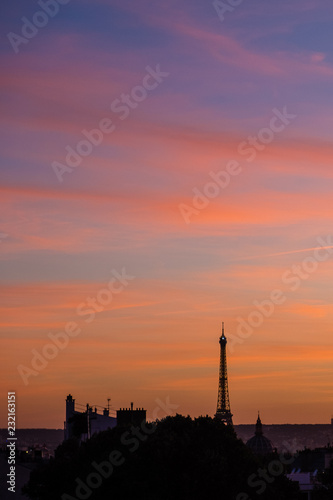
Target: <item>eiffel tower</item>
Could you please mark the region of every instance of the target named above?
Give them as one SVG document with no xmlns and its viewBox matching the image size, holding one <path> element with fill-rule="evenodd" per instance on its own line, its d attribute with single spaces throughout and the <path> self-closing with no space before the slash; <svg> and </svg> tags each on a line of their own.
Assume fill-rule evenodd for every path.
<svg viewBox="0 0 333 500">
<path fill-rule="evenodd" d="M 219 340 L 220 348 L 220 357 L 219 380 L 218 397 L 217 406 L 217 410 L 215 416 L 215 418 L 229 425 L 233 426 L 232 418 L 232 414 L 230 408 L 228 385 L 227 369 L 226 348 L 227 340 L 224 333 L 224 322 L 222 322 L 222 334 Z"/>
</svg>

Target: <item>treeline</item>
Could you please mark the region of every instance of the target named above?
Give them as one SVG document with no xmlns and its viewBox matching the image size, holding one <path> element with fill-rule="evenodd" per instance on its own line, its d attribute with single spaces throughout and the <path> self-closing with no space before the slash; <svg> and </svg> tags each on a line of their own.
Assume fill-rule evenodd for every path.
<svg viewBox="0 0 333 500">
<path fill-rule="evenodd" d="M 68 440 L 58 447 L 54 458 L 46 465 L 32 472 L 29 482 L 24 491 L 31 499 L 42 500 L 104 500 L 113 498 L 141 500 L 249 500 L 257 498 L 261 500 L 299 500 L 298 486 L 287 479 L 284 474 L 286 466 L 282 466 L 277 455 L 260 459 L 254 456 L 237 436 L 232 428 L 208 417 L 191 418 L 177 415 L 149 425 L 144 423 L 139 427 L 121 428 L 117 427 L 94 436 L 86 442 L 79 444 L 78 440 Z"/>
</svg>

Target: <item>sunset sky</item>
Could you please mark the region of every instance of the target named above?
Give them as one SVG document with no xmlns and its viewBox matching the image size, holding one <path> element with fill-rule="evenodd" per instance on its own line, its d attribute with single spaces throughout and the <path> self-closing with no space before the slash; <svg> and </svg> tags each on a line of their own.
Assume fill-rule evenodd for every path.
<svg viewBox="0 0 333 500">
<path fill-rule="evenodd" d="M 6 391 L 16 391 L 18 427 L 63 427 L 66 397 L 70 392 L 79 403 L 105 406 L 109 397 L 113 407 L 144 406 L 152 416 L 158 400 L 171 402 L 182 415 L 213 415 L 216 411 L 221 324 L 224 320 L 228 342 L 228 366 L 230 401 L 235 424 L 255 422 L 259 409 L 263 423 L 329 423 L 333 410 L 333 317 L 332 286 L 333 264 L 333 109 L 333 4 L 331 0 L 244 1 L 219 16 L 212 1 L 61 0 L 47 15 L 37 2 L 14 0 L 1 6 L 2 109 L 1 118 L 1 211 L 0 234 L 1 279 L 1 427 L 6 427 Z M 37 371 L 31 364 L 35 353 L 41 353 L 53 338 L 67 339 L 67 347 L 53 349 L 44 367 Z M 63 333 L 74 322 L 77 326 L 75 337 Z M 34 370 L 23 381 L 22 366 Z M 87 304 L 90 299 L 98 305 L 94 312 Z M 266 314 L 258 312 L 264 300 Z M 42 27 L 34 28 L 33 19 Z"/>
</svg>

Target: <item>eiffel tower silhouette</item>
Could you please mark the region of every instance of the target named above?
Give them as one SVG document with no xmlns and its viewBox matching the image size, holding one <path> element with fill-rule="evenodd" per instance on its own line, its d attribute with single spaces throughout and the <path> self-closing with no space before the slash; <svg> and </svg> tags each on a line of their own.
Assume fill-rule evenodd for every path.
<svg viewBox="0 0 333 500">
<path fill-rule="evenodd" d="M 227 367 L 226 348 L 227 340 L 224 333 L 224 322 L 222 322 L 222 334 L 219 340 L 220 348 L 220 357 L 219 380 L 218 397 L 217 406 L 217 410 L 215 416 L 216 419 L 222 421 L 228 425 L 233 425 L 232 418 L 232 414 L 230 408 L 228 385 Z"/>
</svg>

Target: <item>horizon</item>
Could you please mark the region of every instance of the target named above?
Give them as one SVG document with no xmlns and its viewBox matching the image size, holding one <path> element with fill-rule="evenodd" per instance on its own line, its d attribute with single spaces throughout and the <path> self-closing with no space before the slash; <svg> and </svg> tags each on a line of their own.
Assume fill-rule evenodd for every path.
<svg viewBox="0 0 333 500">
<path fill-rule="evenodd" d="M 54 0 L 55 10 L 50 13 L 43 1 L 29 3 L 19 0 L 5 5 L 0 21 L 3 37 L 0 55 L 5 70 L 1 80 L 2 116 L 0 255 L 1 269 L 1 402 L 6 406 L 7 391 L 16 391 L 17 425 L 26 428 L 55 427 L 65 420 L 65 398 L 70 392 L 78 402 L 97 401 L 100 405 L 139 406 L 162 417 L 169 400 L 174 412 L 193 415 L 215 413 L 218 393 L 221 322 L 225 322 L 230 403 L 234 421 L 255 420 L 259 408 L 263 422 L 290 420 L 296 425 L 320 425 L 330 420 L 333 412 L 332 278 L 333 270 L 332 123 L 333 43 L 332 25 L 333 3 L 328 0 L 281 0 L 277 3 L 241 2 L 223 14 L 214 1 L 186 0 L 155 4 L 147 0 L 103 0 L 74 2 Z M 0 427 L 6 427 L 7 416 L 1 411 Z"/>
<path fill-rule="evenodd" d="M 305 426 L 331 426 L 333 427 L 331 423 L 274 423 L 262 423 L 262 427 L 275 426 Z M 65 429 L 58 427 L 31 427 L 23 428 L 17 427 L 15 431 L 34 430 L 54 430 L 63 432 Z M 232 427 L 244 426 L 255 427 L 255 422 L 253 423 L 234 423 Z M 202 417 L 206 417 L 208 415 L 200 415 L 197 417 L 192 417 L 189 415 L 184 415 L 180 414 L 181 416 L 188 417 L 188 416 L 193 419 Z M 0 426 L 0 431 L 7 431 L 7 428 L 1 428 Z M 174 414 L 169 416 L 175 416 Z"/>
</svg>

